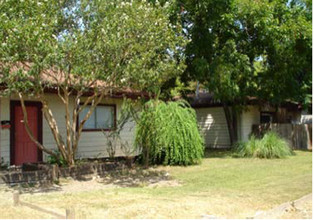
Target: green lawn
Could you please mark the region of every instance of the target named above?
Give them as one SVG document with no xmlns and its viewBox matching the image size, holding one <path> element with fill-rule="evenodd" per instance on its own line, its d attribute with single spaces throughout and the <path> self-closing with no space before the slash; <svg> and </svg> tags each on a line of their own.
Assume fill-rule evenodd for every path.
<svg viewBox="0 0 314 220">
<path fill-rule="evenodd" d="M 285 202 L 299 198 L 312 192 L 312 152 L 297 151 L 295 156 L 284 159 L 248 159 L 232 158 L 229 152 L 209 152 L 201 165 L 186 167 L 158 167 L 157 170 L 165 170 L 176 180 L 180 182 L 181 186 L 151 188 L 144 185 L 140 187 L 115 188 L 109 187 L 97 188 L 83 192 L 79 191 L 69 192 L 54 192 L 22 195 L 23 200 L 61 211 L 70 206 L 75 208 L 77 217 L 82 218 L 201 218 L 203 214 L 212 215 L 224 218 L 244 218 L 252 216 L 259 210 L 266 210 Z M 1 202 L 0 214 L 5 208 L 9 214 L 9 206 L 4 206 Z M 8 218 L 19 217 L 16 214 L 12 216 L 8 214 Z M 36 217 L 41 218 L 40 213 Z"/>
</svg>

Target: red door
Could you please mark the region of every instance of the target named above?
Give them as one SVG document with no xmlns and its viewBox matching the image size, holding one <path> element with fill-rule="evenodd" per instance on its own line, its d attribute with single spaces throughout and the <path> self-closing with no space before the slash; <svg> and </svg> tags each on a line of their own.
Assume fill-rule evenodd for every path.
<svg viewBox="0 0 314 220">
<path fill-rule="evenodd" d="M 13 133 L 14 141 L 13 139 L 14 145 L 14 165 L 20 165 L 24 163 L 31 162 L 37 162 L 41 160 L 41 156 L 37 146 L 30 138 L 25 128 L 23 121 L 23 114 L 21 106 L 17 103 L 12 110 L 14 114 L 14 126 Z M 41 110 L 37 105 L 28 104 L 26 107 L 29 125 L 30 128 L 33 133 L 35 138 L 41 142 L 41 140 L 39 128 L 41 132 L 40 121 L 41 121 L 38 117 Z"/>
</svg>

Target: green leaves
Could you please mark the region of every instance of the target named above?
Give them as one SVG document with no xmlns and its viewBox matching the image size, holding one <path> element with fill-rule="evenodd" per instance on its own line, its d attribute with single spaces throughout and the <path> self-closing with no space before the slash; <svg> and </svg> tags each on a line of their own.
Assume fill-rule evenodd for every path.
<svg viewBox="0 0 314 220">
<path fill-rule="evenodd" d="M 136 131 L 136 138 L 135 145 L 143 151 L 144 160 L 149 161 L 150 164 L 179 165 L 188 165 L 200 163 L 204 153 L 204 141 L 198 129 L 195 111 L 184 102 L 170 102 L 166 103 L 154 100 L 147 103 L 146 104 L 137 124 Z"/>
<path fill-rule="evenodd" d="M 186 35 L 190 40 L 185 51 L 186 55 L 187 70 L 182 78 L 187 80 L 197 80 L 204 85 L 218 98 L 226 102 L 245 103 L 247 96 L 253 96 L 278 104 L 287 99 L 304 102 L 307 95 L 311 93 L 310 88 L 306 91 L 301 89 L 303 84 L 310 85 L 311 71 L 311 48 L 312 43 L 311 34 L 312 30 L 311 21 L 311 1 L 283 1 L 279 0 L 271 1 L 238 0 L 224 1 L 209 0 L 205 1 L 185 0 L 177 2 L 178 10 L 183 9 L 182 21 Z"/>
<path fill-rule="evenodd" d="M 168 19 L 168 7 L 157 4 L 153 5 L 140 0 L 132 1 L 99 1 L 37 1 L 13 1 L 7 0 L 0 7 L 0 35 L 1 39 L 0 52 L 0 62 L 9 68 L 18 63 L 29 63 L 29 68 L 24 66 L 19 69 L 24 71 L 34 83 L 40 87 L 50 86 L 40 82 L 41 71 L 53 69 L 71 80 L 69 85 L 81 91 L 89 81 L 102 80 L 109 86 L 113 88 L 130 87 L 134 89 L 156 91 L 167 80 L 181 74 L 185 67 L 182 61 L 182 50 L 185 46 L 186 42 L 181 34 L 181 26 L 177 24 L 170 25 Z M 64 86 L 64 82 L 55 79 L 53 85 Z M 11 68 L 13 73 L 16 69 Z M 35 83 L 34 79 L 40 80 Z"/>
</svg>

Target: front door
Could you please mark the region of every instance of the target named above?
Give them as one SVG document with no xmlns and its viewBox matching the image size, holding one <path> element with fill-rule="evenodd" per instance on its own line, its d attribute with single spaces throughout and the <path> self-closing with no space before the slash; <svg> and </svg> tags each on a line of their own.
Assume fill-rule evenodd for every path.
<svg viewBox="0 0 314 220">
<path fill-rule="evenodd" d="M 24 124 L 24 120 L 22 108 L 19 101 L 11 101 L 11 114 L 14 118 L 11 118 L 12 127 L 11 132 L 11 144 L 14 146 L 11 146 L 11 164 L 18 165 L 25 163 L 30 163 L 37 162 L 42 160 L 42 155 L 36 144 L 31 140 L 25 128 Z M 27 102 L 25 103 L 29 125 L 30 129 L 34 135 L 35 138 L 40 142 L 42 142 L 42 129 L 41 110 L 40 103 L 36 102 Z"/>
</svg>

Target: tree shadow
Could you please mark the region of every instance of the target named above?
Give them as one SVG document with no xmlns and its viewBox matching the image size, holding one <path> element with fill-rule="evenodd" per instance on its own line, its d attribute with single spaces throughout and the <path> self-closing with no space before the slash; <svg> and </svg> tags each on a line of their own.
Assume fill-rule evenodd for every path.
<svg viewBox="0 0 314 220">
<path fill-rule="evenodd" d="M 110 184 L 121 187 L 143 187 L 151 185 L 157 185 L 162 182 L 171 181 L 172 179 L 169 174 L 165 171 L 160 170 L 156 170 L 152 168 L 146 169 L 144 169 L 140 167 L 135 167 L 137 168 L 120 170 L 120 171 L 109 172 L 106 174 L 101 176 L 100 180 L 97 182 L 105 184 Z"/>
<path fill-rule="evenodd" d="M 56 184 L 54 184 L 43 182 L 38 182 L 34 183 L 23 183 L 9 184 L 5 184 L 5 188 L 4 186 L 1 190 L 8 192 L 12 192 L 16 191 L 20 193 L 21 194 L 29 193 L 30 194 L 42 193 L 49 192 L 55 192 L 62 191 L 62 187 Z"/>
<path fill-rule="evenodd" d="M 233 153 L 232 149 L 216 149 L 210 148 L 212 149 L 206 149 L 205 151 L 204 158 L 230 158 L 234 157 L 234 151 Z"/>
</svg>

